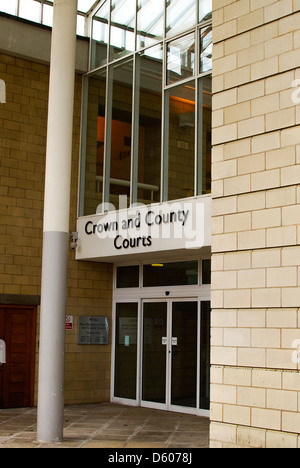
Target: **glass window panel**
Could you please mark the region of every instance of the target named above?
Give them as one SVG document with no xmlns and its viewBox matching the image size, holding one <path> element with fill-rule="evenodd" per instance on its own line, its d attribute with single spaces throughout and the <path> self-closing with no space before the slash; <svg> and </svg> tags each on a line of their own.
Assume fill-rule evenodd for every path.
<svg viewBox="0 0 300 468">
<path fill-rule="evenodd" d="M 104 70 L 95 74 L 87 78 L 87 95 L 85 96 L 86 104 L 86 112 L 82 142 L 85 153 L 85 172 L 84 189 L 82 186 L 80 190 L 84 190 L 84 215 L 88 215 L 95 214 L 98 206 L 102 201 L 103 174 L 104 156 L 104 139 L 105 117 L 106 74 Z"/>
<path fill-rule="evenodd" d="M 132 131 L 132 95 L 133 73 L 133 61 L 130 60 L 118 65 L 113 68 L 112 107 L 111 136 L 110 167 L 110 198 L 109 202 L 117 209 L 119 209 L 120 196 L 127 196 L 127 207 L 129 206 L 130 200 L 131 161 Z"/>
<path fill-rule="evenodd" d="M 161 45 L 145 51 L 140 58 L 140 79 L 139 108 L 139 137 L 138 176 L 138 202 L 146 204 L 160 201 L 161 169 L 161 133 L 162 111 L 162 67 L 163 50 Z"/>
<path fill-rule="evenodd" d="M 19 16 L 22 18 L 30 20 L 36 22 L 40 22 L 41 20 L 41 3 L 37 2 L 33 0 L 20 0 L 19 12 Z"/>
<path fill-rule="evenodd" d="M 211 76 L 207 76 L 199 79 L 198 86 L 198 96 L 199 101 L 198 106 L 198 181 L 197 194 L 199 195 L 206 194 L 211 192 L 211 138 L 212 120 L 211 122 L 212 114 L 212 89 Z"/>
<path fill-rule="evenodd" d="M 170 0 L 167 2 L 166 19 L 166 32 L 167 38 L 178 34 L 196 25 L 196 0 Z"/>
<path fill-rule="evenodd" d="M 17 0 L 0 0 L 0 11 L 1 11 L 8 14 L 15 15 L 17 14 Z"/>
<path fill-rule="evenodd" d="M 179 406 L 195 408 L 197 403 L 197 324 L 198 306 L 197 302 L 174 302 L 172 305 L 172 337 L 177 338 L 177 345 L 172 346 L 172 361 L 171 384 L 171 404 Z"/>
<path fill-rule="evenodd" d="M 198 261 L 189 261 L 187 262 L 179 262 L 162 264 L 148 265 L 144 265 L 143 270 L 143 286 L 146 287 L 169 286 L 190 285 L 198 285 Z"/>
<path fill-rule="evenodd" d="M 163 38 L 163 34 L 164 2 L 161 0 L 138 0 L 137 30 L 137 48 L 147 47 L 152 45 Z"/>
<path fill-rule="evenodd" d="M 135 18 L 136 0 L 112 0 L 111 7 L 111 24 L 110 47 L 110 60 L 112 60 L 123 56 L 135 50 L 135 36 L 134 32 L 135 22 Z"/>
<path fill-rule="evenodd" d="M 132 288 L 139 287 L 139 267 L 138 265 L 136 266 L 130 266 L 118 267 L 117 270 L 117 285 L 116 283 L 117 288 Z"/>
<path fill-rule="evenodd" d="M 211 70 L 212 68 L 212 27 L 211 25 L 207 27 L 200 29 L 200 73 L 206 72 Z"/>
<path fill-rule="evenodd" d="M 200 348 L 201 346 L 200 355 L 200 408 L 203 409 L 209 410 L 210 402 L 210 323 L 211 309 L 209 300 L 201 303 L 201 311 L 200 334 Z"/>
<path fill-rule="evenodd" d="M 109 2 L 106 0 L 96 14 L 93 16 L 92 29 L 91 54 L 91 69 L 96 68 L 107 62 L 107 57 L 108 32 L 109 8 Z"/>
<path fill-rule="evenodd" d="M 211 260 L 209 259 L 204 259 L 206 260 L 202 260 L 202 284 L 211 284 Z"/>
<path fill-rule="evenodd" d="M 137 343 L 138 339 L 137 335 L 138 329 L 138 303 L 128 303 L 120 304 L 120 303 L 116 305 L 116 325 L 115 348 L 115 381 L 114 396 L 116 397 L 136 400 L 137 357 Z"/>
<path fill-rule="evenodd" d="M 162 338 L 167 336 L 167 303 L 153 302 L 155 303 L 145 303 L 143 313 L 143 335 L 142 378 L 142 400 L 166 404 L 166 346 L 162 346 Z"/>
<path fill-rule="evenodd" d="M 78 3 L 77 10 L 82 12 L 87 13 L 91 7 L 92 7 L 95 2 L 95 0 L 78 0 Z"/>
<path fill-rule="evenodd" d="M 191 83 L 173 88 L 167 93 L 168 107 L 168 131 L 166 137 L 168 140 L 168 191 L 167 200 L 174 200 L 194 196 L 195 180 L 195 84 L 193 80 Z"/>
<path fill-rule="evenodd" d="M 76 31 L 77 35 L 84 36 L 85 34 L 85 17 L 80 15 L 77 15 L 77 27 Z"/>
<path fill-rule="evenodd" d="M 43 24 L 48 26 L 51 27 L 53 26 L 53 7 L 49 5 L 44 4 L 43 7 Z"/>
<path fill-rule="evenodd" d="M 212 0 L 199 0 L 199 22 L 205 21 L 211 19 L 212 15 Z"/>
<path fill-rule="evenodd" d="M 167 85 L 178 82 L 178 81 L 194 76 L 195 72 L 195 37 L 194 33 L 178 39 L 169 43 L 167 49 Z"/>
</svg>

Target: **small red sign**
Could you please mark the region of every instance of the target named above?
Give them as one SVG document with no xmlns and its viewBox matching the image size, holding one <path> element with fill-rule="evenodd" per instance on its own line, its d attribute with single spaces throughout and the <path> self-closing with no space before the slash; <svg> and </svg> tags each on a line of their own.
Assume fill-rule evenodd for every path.
<svg viewBox="0 0 300 468">
<path fill-rule="evenodd" d="M 66 330 L 73 330 L 73 316 L 67 315 L 66 318 Z"/>
</svg>

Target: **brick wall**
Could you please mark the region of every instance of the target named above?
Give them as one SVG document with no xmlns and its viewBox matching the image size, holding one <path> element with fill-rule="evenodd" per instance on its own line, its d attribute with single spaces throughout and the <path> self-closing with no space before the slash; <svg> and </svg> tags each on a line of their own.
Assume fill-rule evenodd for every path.
<svg viewBox="0 0 300 468">
<path fill-rule="evenodd" d="M 0 298 L 9 297 L 15 304 L 40 295 L 43 217 L 43 200 L 46 142 L 49 68 L 45 65 L 2 54 L 0 54 L 0 78 L 6 82 L 6 104 L 0 104 Z M 110 393 L 110 367 L 112 300 L 112 265 L 82 262 L 76 262 L 74 253 L 70 248 L 69 257 L 68 292 L 67 313 L 74 316 L 74 330 L 66 332 L 66 363 L 65 396 L 66 404 L 70 404 L 109 401 Z M 110 323 L 110 345 L 77 345 L 78 317 L 82 315 L 95 315 L 108 316 Z M 77 199 L 81 101 L 81 77 L 76 75 L 74 118 L 73 155 L 70 231 L 76 231 Z M 36 377 L 35 394 L 37 394 L 38 351 L 39 327 L 37 328 L 36 365 Z"/>
<path fill-rule="evenodd" d="M 300 377 L 296 340 L 300 340 L 300 270 L 299 224 L 300 220 L 299 176 L 300 172 L 300 124 L 299 101 L 295 101 L 295 80 L 300 79 L 300 4 L 299 0 L 213 0 L 213 100 L 212 231 L 212 306 L 211 447 L 245 446 L 262 447 L 299 447 L 300 411 Z"/>
</svg>

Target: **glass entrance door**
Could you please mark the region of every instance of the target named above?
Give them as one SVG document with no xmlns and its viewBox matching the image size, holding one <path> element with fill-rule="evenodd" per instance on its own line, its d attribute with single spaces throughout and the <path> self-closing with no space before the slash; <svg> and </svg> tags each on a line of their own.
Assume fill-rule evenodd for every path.
<svg viewBox="0 0 300 468">
<path fill-rule="evenodd" d="M 142 362 L 142 400 L 164 405 L 167 403 L 166 396 L 166 379 L 168 362 L 167 361 L 167 348 L 166 344 L 167 339 L 168 319 L 168 302 L 151 302 L 143 304 L 143 339 Z"/>
<path fill-rule="evenodd" d="M 210 302 L 193 299 L 154 299 L 137 302 L 116 303 L 116 311 L 114 376 L 113 383 L 114 400 L 122 403 L 140 405 L 146 407 L 204 415 L 208 415 L 209 405 L 210 361 Z"/>
<path fill-rule="evenodd" d="M 179 410 L 191 412 L 195 412 L 199 404 L 200 378 L 200 358 L 201 354 L 199 344 L 199 324 L 200 317 L 198 301 L 186 300 L 166 300 L 161 302 L 157 301 L 143 302 L 142 370 L 141 374 L 142 384 L 141 400 L 143 406 L 152 406 L 172 410 Z"/>
<path fill-rule="evenodd" d="M 173 302 L 171 305 L 171 346 L 170 351 L 171 365 L 170 388 L 170 401 L 171 405 L 185 407 L 196 408 L 197 402 L 197 340 L 198 318 L 198 302 Z"/>
</svg>

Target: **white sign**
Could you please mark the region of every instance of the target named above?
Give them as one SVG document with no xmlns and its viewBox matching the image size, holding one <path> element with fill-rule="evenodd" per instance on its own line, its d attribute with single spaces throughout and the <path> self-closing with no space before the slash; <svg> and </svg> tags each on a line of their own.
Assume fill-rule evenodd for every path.
<svg viewBox="0 0 300 468">
<path fill-rule="evenodd" d="M 96 316 L 80 316 L 78 320 L 78 344 L 108 344 L 108 334 L 109 330 L 108 317 Z"/>
<path fill-rule="evenodd" d="M 139 206 L 126 210 L 114 211 L 104 214 L 100 214 L 79 218 L 77 222 L 78 239 L 76 253 L 76 259 L 95 259 L 114 262 L 135 254 L 143 255 L 158 252 L 167 252 L 190 249 L 198 249 L 211 245 L 211 196 L 202 197 L 173 202 L 144 206 Z"/>
</svg>

